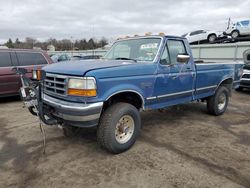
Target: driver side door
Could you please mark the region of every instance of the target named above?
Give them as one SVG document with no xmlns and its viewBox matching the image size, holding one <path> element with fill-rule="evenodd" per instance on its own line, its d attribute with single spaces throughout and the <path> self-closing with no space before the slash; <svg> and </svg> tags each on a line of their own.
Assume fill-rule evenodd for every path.
<svg viewBox="0 0 250 188">
<path fill-rule="evenodd" d="M 156 88 L 158 88 L 156 93 L 159 104 L 163 107 L 192 101 L 194 89 L 195 71 L 191 58 L 187 63 L 182 63 L 178 62 L 177 57 L 178 54 L 185 54 L 189 55 L 187 51 L 184 43 L 182 40 L 172 39 L 168 39 L 165 46 L 158 68 L 157 84 Z"/>
</svg>

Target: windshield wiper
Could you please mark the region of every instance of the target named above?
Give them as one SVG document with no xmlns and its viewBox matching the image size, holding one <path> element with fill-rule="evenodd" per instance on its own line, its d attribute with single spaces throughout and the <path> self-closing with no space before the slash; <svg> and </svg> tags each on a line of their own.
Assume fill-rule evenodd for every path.
<svg viewBox="0 0 250 188">
<path fill-rule="evenodd" d="M 138 62 L 136 61 L 138 60 L 129 58 L 123 57 L 118 57 L 114 59 L 117 60 L 131 60 L 135 62 Z"/>
</svg>

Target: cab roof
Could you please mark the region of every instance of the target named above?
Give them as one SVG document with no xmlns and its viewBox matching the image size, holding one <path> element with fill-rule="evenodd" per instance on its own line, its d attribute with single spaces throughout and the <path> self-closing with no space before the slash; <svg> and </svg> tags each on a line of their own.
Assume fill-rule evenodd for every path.
<svg viewBox="0 0 250 188">
<path fill-rule="evenodd" d="M 143 36 L 130 36 L 132 37 L 128 36 L 121 38 L 116 39 L 119 40 L 125 40 L 130 39 L 145 38 L 155 38 L 153 37 L 158 38 L 165 38 L 180 39 L 187 39 L 184 37 L 179 36 L 167 35 L 147 35 Z"/>
</svg>

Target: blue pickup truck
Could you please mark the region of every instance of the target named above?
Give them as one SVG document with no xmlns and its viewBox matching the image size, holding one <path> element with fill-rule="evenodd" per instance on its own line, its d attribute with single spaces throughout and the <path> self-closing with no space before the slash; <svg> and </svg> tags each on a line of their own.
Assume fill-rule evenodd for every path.
<svg viewBox="0 0 250 188">
<path fill-rule="evenodd" d="M 220 63 L 199 61 L 200 62 L 194 62 L 189 44 L 185 38 L 179 37 L 158 35 L 156 36 L 148 36 L 127 38 L 116 41 L 103 59 L 97 60 L 73 61 L 49 65 L 43 68 L 42 84 L 40 90 L 39 113 L 45 124 L 58 124 L 62 125 L 65 135 L 71 135 L 78 127 L 97 127 L 97 139 L 101 146 L 113 153 L 120 153 L 130 148 L 135 142 L 139 134 L 141 126 L 141 122 L 140 111 L 165 108 L 170 106 L 197 101 L 206 101 L 208 112 L 214 115 L 222 115 L 226 110 L 232 89 L 238 87 L 242 73 L 243 63 L 231 62 Z"/>
</svg>

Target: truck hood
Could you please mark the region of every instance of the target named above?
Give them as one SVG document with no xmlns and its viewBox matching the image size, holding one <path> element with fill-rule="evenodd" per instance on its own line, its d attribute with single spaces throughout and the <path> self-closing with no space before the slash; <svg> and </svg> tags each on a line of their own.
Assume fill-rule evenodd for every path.
<svg viewBox="0 0 250 188">
<path fill-rule="evenodd" d="M 78 60 L 76 61 L 68 61 L 59 63 L 55 63 L 50 65 L 45 66 L 43 69 L 46 72 L 59 74 L 68 75 L 81 76 L 85 75 L 85 73 L 91 70 L 95 70 L 98 69 L 115 67 L 124 66 L 129 66 L 134 65 L 137 63 L 133 61 L 115 60 Z"/>
</svg>

